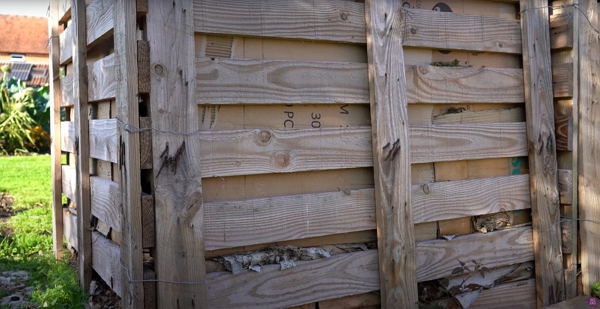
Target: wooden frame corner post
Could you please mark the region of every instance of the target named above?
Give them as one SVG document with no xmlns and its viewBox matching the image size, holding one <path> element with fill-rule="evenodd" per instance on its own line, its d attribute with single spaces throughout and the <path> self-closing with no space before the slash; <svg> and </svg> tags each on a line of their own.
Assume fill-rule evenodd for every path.
<svg viewBox="0 0 600 309">
<path fill-rule="evenodd" d="M 371 111 L 375 188 L 381 303 L 382 308 L 416 308 L 418 300 L 414 229 L 410 192 L 410 168 L 406 82 L 401 28 L 403 16 L 401 2 L 392 0 L 366 0 L 365 5 Z"/>
<path fill-rule="evenodd" d="M 563 271 L 559 197 L 557 179 L 557 169 L 556 142 L 554 120 L 554 104 L 553 100 L 549 26 L 548 4 L 547 0 L 520 0 L 523 60 L 528 150 L 530 173 L 530 189 L 533 227 L 533 238 L 535 263 L 537 306 L 541 307 L 550 305 L 564 300 L 565 294 L 565 287 Z"/>
</svg>

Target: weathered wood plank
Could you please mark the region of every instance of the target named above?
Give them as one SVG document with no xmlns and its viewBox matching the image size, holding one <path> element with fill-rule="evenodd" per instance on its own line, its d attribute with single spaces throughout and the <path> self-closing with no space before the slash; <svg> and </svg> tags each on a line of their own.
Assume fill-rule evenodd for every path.
<svg viewBox="0 0 600 309">
<path fill-rule="evenodd" d="M 155 268 L 157 279 L 184 282 L 197 282 L 197 284 L 172 284 L 161 282 L 157 283 L 158 308 L 193 307 L 203 309 L 208 307 L 205 280 L 206 274 L 204 253 L 201 168 L 201 161 L 198 157 L 204 150 L 192 136 L 161 133 L 157 130 L 177 132 L 196 132 L 199 128 L 199 119 L 196 101 L 196 73 L 194 65 L 195 57 L 194 24 L 194 9 L 198 10 L 199 3 L 186 0 L 163 1 L 159 0 L 149 0 L 146 18 L 147 26 L 147 38 L 150 43 L 151 87 L 150 94 L 150 112 L 153 128 L 158 129 L 152 134 L 154 177 L 154 192 L 156 215 L 156 245 Z M 178 159 L 175 167 L 158 168 L 165 162 L 165 157 Z M 216 2 L 221 10 L 222 2 Z M 236 6 L 242 6 L 241 2 L 236 2 Z"/>
<path fill-rule="evenodd" d="M 548 2 L 544 0 L 520 0 L 522 33 L 523 41 L 523 58 L 527 127 L 527 138 L 529 154 L 529 164 L 533 234 L 533 245 L 535 256 L 536 284 L 536 299 L 537 307 L 546 306 L 564 300 L 565 294 L 565 287 L 562 255 L 557 253 L 562 248 L 560 231 L 557 227 L 560 221 L 560 210 L 557 177 L 557 162 L 555 140 L 554 107 L 552 88 L 553 76 L 551 69 Z"/>
<path fill-rule="evenodd" d="M 486 234 L 479 233 L 455 237 L 451 240 L 435 240 L 417 243 L 416 258 L 416 265 L 419 282 L 442 278 L 449 276 L 453 270 L 460 265 L 457 259 L 468 263 L 472 260 L 483 262 L 486 267 L 490 268 L 533 260 L 532 231 L 531 227 L 521 227 L 491 232 Z"/>
<path fill-rule="evenodd" d="M 156 282 L 150 281 L 156 279 L 156 273 L 152 270 L 149 267 L 145 266 L 143 272 L 144 280 L 149 280 L 143 283 L 144 289 L 144 309 L 157 309 L 156 292 Z"/>
<path fill-rule="evenodd" d="M 121 264 L 119 262 L 121 258 L 120 249 L 118 245 L 103 236 L 97 232 L 92 232 L 92 238 L 93 268 L 111 289 L 120 297 L 122 296 Z"/>
<path fill-rule="evenodd" d="M 73 31 L 74 26 L 70 25 L 59 35 L 60 47 L 60 56 L 59 61 L 60 65 L 64 65 L 71 62 L 72 58 L 73 46 L 73 35 L 74 29 Z"/>
<path fill-rule="evenodd" d="M 375 218 L 373 189 L 363 189 L 335 192 L 287 196 L 236 201 L 205 203 L 205 234 L 206 250 L 215 250 L 224 248 L 282 241 L 373 229 L 376 227 Z"/>
<path fill-rule="evenodd" d="M 458 113 L 448 113 L 435 116 L 432 119 L 433 124 L 481 123 L 494 123 L 525 122 L 525 110 L 521 107 L 514 107 L 516 108 L 500 109 L 493 109 L 480 111 L 458 110 Z"/>
<path fill-rule="evenodd" d="M 154 200 L 152 195 L 142 192 L 141 199 L 142 226 L 142 244 L 143 248 L 151 248 L 155 246 L 155 213 Z"/>
<path fill-rule="evenodd" d="M 556 137 L 556 150 L 561 151 L 573 151 L 573 117 L 555 117 Z"/>
<path fill-rule="evenodd" d="M 112 228 L 118 232 L 121 232 L 121 221 L 120 204 L 121 192 L 117 183 L 97 176 L 90 177 L 91 191 L 91 211 L 93 215 L 107 224 Z"/>
<path fill-rule="evenodd" d="M 497 285 L 490 289 L 483 290 L 479 296 L 469 308 L 472 309 L 532 309 L 536 308 L 535 293 L 535 279 L 529 279 L 527 280 L 514 282 Z"/>
<path fill-rule="evenodd" d="M 57 18 L 55 22 L 56 22 L 57 26 L 67 21 L 71 18 L 71 1 L 69 0 L 56 0 L 58 1 L 51 2 L 53 12 L 57 12 Z M 56 3 L 56 6 L 54 6 L 54 3 Z"/>
<path fill-rule="evenodd" d="M 598 155 L 600 148 L 600 127 L 597 122 L 600 117 L 600 108 L 597 103 L 600 96 L 600 81 L 597 74 L 600 70 L 600 60 L 597 55 L 600 54 L 600 46 L 596 32 L 591 26 L 586 17 L 590 17 L 592 22 L 597 28 L 598 12 L 597 2 L 587 0 L 579 0 L 579 7 L 583 14 L 579 21 L 578 37 L 579 69 L 579 86 L 578 90 L 579 96 L 579 150 L 578 161 L 579 183 L 578 187 L 579 197 L 579 208 L 581 247 L 581 267 L 583 291 L 586 295 L 590 295 L 590 287 L 595 282 L 600 281 L 600 267 L 598 267 L 598 258 L 600 254 L 600 242 L 598 242 L 600 214 L 600 195 L 598 191 L 600 184 L 600 159 Z"/>
<path fill-rule="evenodd" d="M 152 169 L 153 165 L 152 162 L 153 158 L 152 153 L 152 131 L 150 130 L 139 132 L 140 136 L 140 169 Z M 151 128 L 151 117 L 139 117 L 139 124 L 141 129 L 147 128 Z"/>
<path fill-rule="evenodd" d="M 74 166 L 64 165 L 61 166 L 62 182 L 62 193 L 69 199 L 75 201 L 77 190 L 76 170 Z"/>
<path fill-rule="evenodd" d="M 315 2 L 307 0 L 290 1 L 270 1 L 250 0 L 241 2 L 232 0 L 194 0 L 194 26 L 193 31 L 198 32 L 216 34 L 232 34 L 244 36 L 256 36 L 323 41 L 366 43 L 365 34 L 364 4 L 358 3 L 329 0 Z"/>
<path fill-rule="evenodd" d="M 90 157 L 114 163 L 118 163 L 118 127 L 116 119 L 95 119 L 89 121 L 89 133 Z"/>
<path fill-rule="evenodd" d="M 545 307 L 542 309 L 575 309 L 593 307 L 595 306 L 590 306 L 589 300 L 591 298 L 588 296 L 578 296 L 578 297 L 571 299 L 565 301 L 551 306 Z"/>
<path fill-rule="evenodd" d="M 514 19 L 470 15 L 447 12 L 402 8 L 404 19 L 398 30 L 404 34 L 402 45 L 406 46 L 432 48 L 450 50 L 467 50 L 518 54 L 522 52 L 521 47 L 521 35 L 519 21 Z"/>
<path fill-rule="evenodd" d="M 61 94 L 60 107 L 69 107 L 74 105 L 73 92 L 73 74 L 69 74 L 60 79 L 60 90 L 59 90 Z"/>
<path fill-rule="evenodd" d="M 89 81 L 88 96 L 89 102 L 101 101 L 115 98 L 117 87 L 117 74 L 118 74 L 115 54 L 113 53 L 106 57 L 92 63 L 89 67 L 88 79 Z"/>
<path fill-rule="evenodd" d="M 555 50 L 556 49 L 573 48 L 573 11 L 569 9 L 569 11 L 561 14 L 555 15 L 550 16 L 550 43 L 551 49 Z"/>
<path fill-rule="evenodd" d="M 371 108 L 373 164 L 375 183 L 375 203 L 378 237 L 381 304 L 383 308 L 412 308 L 419 301 L 416 282 L 417 272 L 415 265 L 415 240 L 410 187 L 411 179 L 411 157 L 407 107 L 408 101 L 406 93 L 407 87 L 404 66 L 403 35 L 400 30 L 402 25 L 401 3 L 393 0 L 374 1 L 365 0 L 365 11 L 369 73 L 370 104 Z"/>
<path fill-rule="evenodd" d="M 114 11 L 114 0 L 94 0 L 86 7 L 87 33 L 87 45 L 90 46 L 112 35 L 114 23 L 115 23 L 113 15 Z"/>
<path fill-rule="evenodd" d="M 529 185 L 529 175 L 521 175 L 465 180 L 439 182 L 419 185 L 412 190 L 412 198 L 414 218 L 415 223 L 445 220 L 499 212 L 530 208 Z"/>
<path fill-rule="evenodd" d="M 572 180 L 573 175 L 572 170 L 559 169 L 557 175 L 558 187 L 560 202 L 562 204 L 566 204 L 571 205 L 573 201 L 573 178 Z"/>
<path fill-rule="evenodd" d="M 281 271 L 279 265 L 263 265 L 261 272 L 243 272 L 235 275 L 228 273 L 212 273 L 208 275 L 208 307 L 213 308 L 284 308 L 339 297 L 375 291 L 379 289 L 379 270 L 377 258 L 377 249 L 368 251 L 336 255 L 330 258 L 308 261 L 296 261 L 296 267 Z"/>
<path fill-rule="evenodd" d="M 77 216 L 69 211 L 69 207 L 63 207 L 62 210 L 62 216 L 63 220 L 62 222 L 63 226 L 63 230 L 66 242 L 68 243 L 67 250 L 72 248 L 76 251 L 78 250 L 77 235 Z M 60 250 L 64 249 L 61 246 Z M 61 237 L 62 239 L 62 234 Z"/>
<path fill-rule="evenodd" d="M 562 252 L 565 254 L 572 254 L 574 247 L 573 249 L 573 245 L 574 241 L 572 237 L 577 236 L 572 234 L 573 224 L 573 220 L 567 219 L 563 219 L 563 221 L 561 221 L 561 225 L 562 247 Z M 565 271 L 569 271 L 567 268 Z"/>
<path fill-rule="evenodd" d="M 60 123 L 60 150 L 66 152 L 75 153 L 76 149 L 75 148 L 75 141 L 76 135 L 74 122 L 70 121 L 64 121 Z M 59 121 L 61 116 L 58 116 Z"/>
<path fill-rule="evenodd" d="M 319 103 L 323 104 L 336 103 L 359 104 L 368 102 L 369 97 L 367 64 L 360 63 L 314 62 L 205 58 L 196 58 L 198 96 L 196 103 L 209 105 L 214 104 L 228 104 Z M 493 68 L 418 66 L 406 66 L 408 103 L 519 103 L 524 102 L 522 69 Z"/>
<path fill-rule="evenodd" d="M 112 130 L 119 137 L 118 150 L 120 151 L 119 164 L 119 180 L 122 228 L 120 246 L 120 262 L 123 266 L 119 270 L 119 276 L 122 282 L 138 281 L 134 284 L 124 284 L 121 288 L 121 308 L 143 308 L 144 304 L 143 265 L 141 191 L 140 151 L 139 134 L 130 133 L 125 126 L 117 126 L 115 121 Z M 114 29 L 115 63 L 117 67 L 117 72 L 116 76 L 117 84 L 115 96 L 116 106 L 116 117 L 122 121 L 134 127 L 139 127 L 138 79 L 137 62 L 137 19 L 136 2 L 129 0 L 115 0 L 114 5 Z"/>
<path fill-rule="evenodd" d="M 552 65 L 552 84 L 553 94 L 554 98 L 568 98 L 573 97 L 573 63 L 564 63 L 562 64 L 558 64 Z"/>
<path fill-rule="evenodd" d="M 151 84 L 150 79 L 150 51 L 149 42 L 144 40 L 137 40 L 137 52 L 138 74 L 138 93 L 149 93 Z M 147 6 L 146 9 L 147 12 Z"/>
</svg>

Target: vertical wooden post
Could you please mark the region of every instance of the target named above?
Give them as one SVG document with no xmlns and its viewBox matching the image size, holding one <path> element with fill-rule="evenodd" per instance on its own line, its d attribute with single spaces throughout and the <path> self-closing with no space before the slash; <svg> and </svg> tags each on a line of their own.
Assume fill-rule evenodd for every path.
<svg viewBox="0 0 600 309">
<path fill-rule="evenodd" d="M 597 25 L 598 14 L 596 1 L 580 0 L 580 14 L 585 14 L 579 18 L 579 74 L 580 79 L 579 94 L 579 158 L 579 205 L 581 248 L 581 260 L 583 291 L 586 295 L 590 295 L 590 285 L 600 280 L 600 264 L 597 259 L 600 255 L 600 243 L 597 238 L 600 233 L 600 198 L 600 126 L 597 122 L 600 118 L 600 108 L 599 104 L 600 98 L 600 65 L 599 60 L 600 51 L 598 35 L 592 27 Z"/>
<path fill-rule="evenodd" d="M 530 181 L 534 249 L 535 261 L 537 306 L 541 307 L 550 305 L 564 300 L 565 293 L 563 272 L 559 198 L 557 180 L 557 165 L 551 66 L 548 5 L 547 0 L 520 0 L 525 94 Z"/>
<path fill-rule="evenodd" d="M 76 174 L 77 190 L 76 195 L 77 215 L 78 261 L 80 283 L 87 292 L 89 288 L 92 274 L 92 233 L 93 228 L 91 210 L 89 165 L 90 161 L 88 103 L 87 49 L 86 26 L 86 5 L 85 0 L 73 0 L 71 7 L 73 34 L 72 50 L 73 70 L 73 92 L 75 115 L 76 145 Z"/>
<path fill-rule="evenodd" d="M 410 194 L 410 167 L 406 86 L 401 30 L 403 16 L 401 2 L 392 0 L 366 0 L 365 4 L 371 111 L 373 149 L 374 157 L 375 191 L 379 260 L 381 304 L 383 308 L 416 308 L 418 302 L 414 228 Z"/>
<path fill-rule="evenodd" d="M 206 308 L 207 294 L 205 279 L 206 274 L 204 252 L 202 195 L 199 142 L 195 136 L 180 134 L 197 132 L 199 128 L 198 119 L 198 109 L 195 99 L 196 73 L 195 68 L 193 4 L 191 0 L 176 0 L 172 1 L 150 0 L 148 4 L 147 25 L 147 36 L 150 43 L 150 68 L 151 72 L 150 109 L 152 125 L 156 130 L 176 133 L 172 134 L 155 131 L 152 136 L 155 208 L 156 214 L 156 246 L 155 267 L 157 279 L 172 281 L 176 283 L 158 282 L 157 287 L 157 298 L 158 308 Z M 165 164 L 169 157 L 174 164 Z"/>
<path fill-rule="evenodd" d="M 52 101 L 51 107 L 50 118 L 52 142 L 51 154 L 52 168 L 52 211 L 53 233 L 53 250 L 56 258 L 59 259 L 63 257 L 63 222 L 62 199 L 62 182 L 60 130 L 61 128 L 61 117 L 60 113 L 61 109 L 60 60 L 59 31 L 58 0 L 51 0 L 51 15 L 49 19 L 50 55 L 51 59 L 49 75 L 52 86 L 50 89 L 50 97 Z"/>
<path fill-rule="evenodd" d="M 130 280 L 144 280 L 143 267 L 142 227 L 141 196 L 140 145 L 139 133 L 126 131 L 130 128 L 120 124 L 118 128 L 119 132 L 119 168 L 122 210 L 121 255 L 122 308 L 144 308 L 144 294 L 143 283 L 131 283 Z M 139 124 L 137 49 L 136 1 L 124 0 L 117 0 L 115 4 L 114 29 L 115 54 L 117 66 L 117 85 L 116 98 L 117 118 L 123 122 L 137 128 Z"/>
</svg>

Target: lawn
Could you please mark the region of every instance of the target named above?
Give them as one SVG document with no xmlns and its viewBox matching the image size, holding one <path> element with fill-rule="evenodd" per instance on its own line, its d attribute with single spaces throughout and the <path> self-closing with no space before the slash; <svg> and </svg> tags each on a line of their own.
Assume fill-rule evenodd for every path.
<svg viewBox="0 0 600 309">
<path fill-rule="evenodd" d="M 11 195 L 14 199 L 13 209 L 15 213 L 8 221 L 0 222 L 0 270 L 24 270 L 30 272 L 30 278 L 28 284 L 35 287 L 31 300 L 41 306 L 52 308 L 82 308 L 86 298 L 78 284 L 76 273 L 65 260 L 56 262 L 53 257 L 52 246 L 52 213 L 51 208 L 52 192 L 50 156 L 46 155 L 38 156 L 0 157 L 0 197 L 4 193 Z"/>
</svg>

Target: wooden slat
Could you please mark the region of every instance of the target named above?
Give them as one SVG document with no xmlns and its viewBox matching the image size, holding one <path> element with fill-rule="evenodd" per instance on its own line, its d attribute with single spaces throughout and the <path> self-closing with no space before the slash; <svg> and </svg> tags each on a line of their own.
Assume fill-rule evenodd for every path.
<svg viewBox="0 0 600 309">
<path fill-rule="evenodd" d="M 289 130 L 245 130 L 204 132 L 195 137 L 200 140 L 201 149 L 202 173 L 203 177 L 227 176 L 347 168 L 372 166 L 371 141 L 367 127 L 357 128 L 329 128 L 318 130 L 311 129 Z M 482 124 L 413 126 L 409 130 L 410 141 L 411 163 L 422 163 L 476 159 L 523 156 L 527 154 L 524 123 Z"/>
<path fill-rule="evenodd" d="M 574 239 L 573 239 L 575 235 L 572 234 L 573 224 L 573 220 L 568 219 L 564 219 L 561 222 L 562 247 L 562 249 L 563 254 L 572 254 L 574 249 L 573 247 Z M 565 269 L 565 271 L 570 271 L 569 269 Z M 567 279 L 568 277 L 568 273 L 566 277 Z"/>
<path fill-rule="evenodd" d="M 373 229 L 376 227 L 375 220 L 373 189 L 362 189 L 337 192 L 297 195 L 226 202 L 213 202 L 205 204 L 205 241 L 206 250 L 215 250 L 224 248 L 305 238 Z"/>
<path fill-rule="evenodd" d="M 379 289 L 379 276 L 377 256 L 377 249 L 369 251 L 335 255 L 334 257 L 310 261 L 296 261 L 296 267 L 281 271 L 279 265 L 264 265 L 260 273 L 247 271 L 235 275 L 228 273 L 212 273 L 208 275 L 208 308 L 284 308 L 334 298 L 375 291 Z"/>
<path fill-rule="evenodd" d="M 465 180 L 440 182 L 418 185 L 412 191 L 413 210 L 415 223 L 445 220 L 499 212 L 530 208 L 529 185 L 529 175 L 521 175 Z"/>
<path fill-rule="evenodd" d="M 490 268 L 533 260 L 532 231 L 531 227 L 521 227 L 491 232 L 486 234 L 479 233 L 455 237 L 451 240 L 435 240 L 417 243 L 416 258 L 417 273 L 419 282 L 448 277 L 456 267 L 460 267 L 459 260 L 470 264 L 472 260 L 481 261 L 486 267 Z"/>
<path fill-rule="evenodd" d="M 527 129 L 527 139 L 529 154 L 529 164 L 533 234 L 533 246 L 535 255 L 536 275 L 536 299 L 537 307 L 546 306 L 564 300 L 565 294 L 565 287 L 562 255 L 557 253 L 562 248 L 560 231 L 557 227 L 560 221 L 560 210 L 557 177 L 557 161 L 555 140 L 554 107 L 552 88 L 553 76 L 551 68 L 549 24 L 548 7 L 548 2 L 544 0 L 520 0 L 522 33 L 523 39 L 523 65 L 524 71 Z"/>
<path fill-rule="evenodd" d="M 91 193 L 91 211 L 93 215 L 107 224 L 113 229 L 121 233 L 121 221 L 120 204 L 121 192 L 117 183 L 97 176 L 90 177 Z"/>
<path fill-rule="evenodd" d="M 572 180 L 573 175 L 572 170 L 559 169 L 557 175 L 558 186 L 560 201 L 561 204 L 566 204 L 570 205 L 573 201 L 573 178 Z"/>
<path fill-rule="evenodd" d="M 71 1 L 69 0 L 56 0 L 58 1 L 51 2 L 52 8 L 53 11 L 57 11 L 57 15 L 56 16 L 57 18 L 55 22 L 56 22 L 57 26 L 67 21 L 71 18 Z M 56 6 L 54 6 L 54 3 L 56 3 Z"/>
<path fill-rule="evenodd" d="M 340 298 L 321 301 L 318 302 L 318 308 L 321 309 L 376 309 L 381 308 L 380 303 L 380 296 L 376 293 L 363 293 L 365 294 L 352 295 Z"/>
<path fill-rule="evenodd" d="M 62 165 L 61 169 L 62 173 L 62 192 L 65 196 L 71 200 L 75 201 L 77 191 L 76 170 L 74 166 Z"/>
<path fill-rule="evenodd" d="M 588 296 L 579 296 L 551 306 L 545 307 L 542 309 L 576 309 L 593 307 L 595 306 L 590 306 L 590 297 Z"/>
<path fill-rule="evenodd" d="M 136 0 L 136 10 L 139 17 L 140 13 L 142 15 L 146 14 L 148 11 L 148 0 Z"/>
<path fill-rule="evenodd" d="M 375 184 L 375 205 L 378 238 L 381 304 L 383 308 L 412 308 L 418 301 L 418 294 L 416 282 L 417 272 L 415 265 L 415 240 L 410 187 L 411 181 L 411 143 L 408 124 L 407 99 L 407 86 L 404 65 L 404 54 L 402 43 L 405 38 L 400 30 L 402 24 L 401 3 L 393 0 L 365 0 L 365 11 L 369 73 L 370 104 L 371 110 L 373 165 Z"/>
<path fill-rule="evenodd" d="M 284 103 L 288 104 L 301 103 L 345 103 L 350 104 L 367 103 L 369 99 L 367 65 L 362 63 L 316 62 L 198 58 L 196 62 L 198 94 L 196 104 L 263 104 Z M 468 67 L 441 67 L 424 65 L 426 66 L 406 66 L 408 103 L 452 103 L 456 102 L 469 103 L 519 103 L 524 102 L 522 69 Z"/>
<path fill-rule="evenodd" d="M 573 151 L 573 117 L 556 117 L 555 121 L 556 133 L 556 149 L 559 151 Z"/>
<path fill-rule="evenodd" d="M 156 282 L 151 281 L 156 279 L 156 273 L 147 266 L 144 266 L 143 275 L 143 279 L 147 281 L 143 283 L 144 289 L 144 309 L 157 309 L 156 294 Z"/>
<path fill-rule="evenodd" d="M 99 41 L 112 35 L 114 23 L 114 19 L 113 14 L 115 9 L 113 5 L 116 2 L 113 0 L 94 0 L 86 7 L 87 33 L 87 45 L 89 46 L 93 45 Z"/>
<path fill-rule="evenodd" d="M 558 64 L 552 65 L 552 76 L 553 96 L 556 98 L 569 98 L 573 96 L 573 63 L 564 63 L 562 64 Z"/>
<path fill-rule="evenodd" d="M 156 254 L 154 262 L 157 279 L 181 282 L 198 282 L 198 284 L 174 284 L 161 282 L 157 283 L 158 308 L 183 307 L 207 308 L 206 284 L 201 284 L 205 279 L 206 273 L 203 231 L 203 207 L 200 154 L 205 150 L 199 145 L 199 141 L 191 136 L 159 133 L 155 131 L 152 137 L 153 152 L 154 190 L 156 218 Z M 196 103 L 196 83 L 194 27 L 195 23 L 193 13 L 200 5 L 196 2 L 185 0 L 164 1 L 160 0 L 149 0 L 146 18 L 147 30 L 147 38 L 150 43 L 151 82 L 150 103 L 150 112 L 153 128 L 163 131 L 182 132 L 196 132 L 199 128 L 199 117 Z M 177 163 L 172 167 L 166 167 L 159 173 L 160 167 L 166 158 L 177 158 Z M 217 8 L 224 9 L 220 1 Z M 243 6 L 241 2 L 236 2 L 236 6 Z M 254 9 L 246 12 L 251 13 Z"/>
<path fill-rule="evenodd" d="M 89 81 L 88 96 L 89 102 L 101 101 L 115 98 L 117 87 L 117 64 L 115 60 L 116 57 L 114 53 L 92 63 L 89 67 Z"/>
<path fill-rule="evenodd" d="M 60 123 L 60 150 L 66 152 L 75 153 L 76 149 L 75 148 L 75 137 L 76 135 L 74 122 L 70 121 L 64 121 Z M 60 121 L 60 115 L 59 118 Z"/>
<path fill-rule="evenodd" d="M 120 249 L 118 245 L 103 236 L 97 232 L 93 232 L 92 235 L 93 268 L 109 287 L 120 297 L 122 296 L 121 266 L 119 262 L 121 257 Z"/>
<path fill-rule="evenodd" d="M 67 107 L 72 106 L 74 105 L 73 92 L 73 74 L 69 74 L 60 79 L 60 92 L 61 94 L 60 107 Z"/>
<path fill-rule="evenodd" d="M 403 22 L 399 31 L 404 33 L 403 46 L 432 48 L 450 50 L 467 50 L 518 54 L 522 52 L 521 47 L 521 37 L 519 21 L 514 19 L 480 16 L 437 11 L 403 8 Z"/>
<path fill-rule="evenodd" d="M 63 230 L 65 238 L 67 243 L 70 247 L 66 247 L 69 249 L 71 247 L 76 251 L 78 250 L 77 235 L 77 216 L 69 211 L 69 208 L 65 207 L 62 208 L 63 220 Z M 63 250 L 62 246 L 60 249 Z M 62 239 L 62 234 L 61 237 Z"/>
<path fill-rule="evenodd" d="M 138 75 L 138 93 L 150 93 L 150 55 L 149 42 L 144 40 L 137 40 L 137 53 Z"/>
<path fill-rule="evenodd" d="M 573 12 L 570 8 L 567 12 L 557 15 L 550 16 L 550 43 L 551 49 L 573 48 Z"/>
<path fill-rule="evenodd" d="M 327 0 L 315 2 L 307 0 L 289 1 L 270 1 L 250 0 L 241 2 L 233 0 L 194 0 L 194 32 L 218 34 L 234 34 L 244 36 L 256 36 L 323 41 L 365 43 L 365 32 L 364 5 L 360 3 Z"/>
<path fill-rule="evenodd" d="M 433 124 L 470 123 L 488 123 L 525 122 L 525 111 L 523 107 L 514 107 L 516 108 L 500 109 L 496 109 L 477 111 L 462 110 L 458 113 L 448 113 L 435 116 L 432 119 Z"/>
<path fill-rule="evenodd" d="M 142 192 L 141 199 L 142 226 L 142 244 L 143 248 L 151 248 L 155 246 L 155 215 L 154 200 L 152 195 Z"/>
<path fill-rule="evenodd" d="M 59 36 L 60 44 L 60 56 L 59 61 L 60 65 L 64 65 L 72 61 L 72 55 L 73 49 L 72 45 L 73 39 L 73 25 L 68 26 Z"/>
<path fill-rule="evenodd" d="M 472 309 L 532 309 L 536 308 L 535 293 L 535 278 L 526 280 L 508 283 L 497 285 L 490 289 L 484 289 L 476 300 L 469 308 Z"/>
<path fill-rule="evenodd" d="M 152 131 L 150 130 L 139 132 L 140 136 L 140 169 L 152 169 L 153 165 L 152 139 Z M 139 122 L 140 128 L 151 128 L 151 117 L 140 117 Z"/>
<path fill-rule="evenodd" d="M 90 156 L 93 158 L 114 163 L 118 163 L 118 127 L 116 119 L 95 119 L 89 121 L 89 134 Z"/>
</svg>

